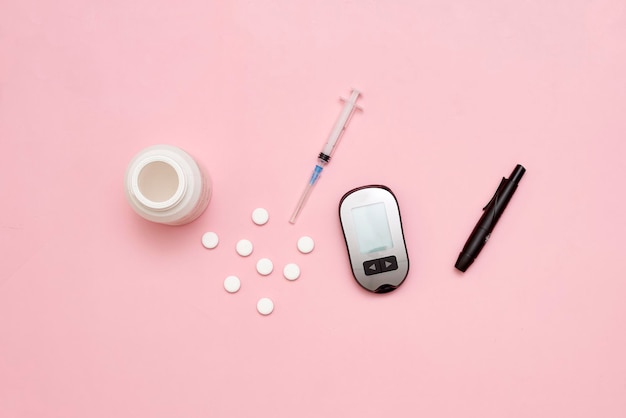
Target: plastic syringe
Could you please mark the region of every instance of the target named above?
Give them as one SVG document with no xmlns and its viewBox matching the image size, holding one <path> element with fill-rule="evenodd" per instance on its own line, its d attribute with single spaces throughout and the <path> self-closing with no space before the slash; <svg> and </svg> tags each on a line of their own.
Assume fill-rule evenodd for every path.
<svg viewBox="0 0 626 418">
<path fill-rule="evenodd" d="M 344 107 L 335 124 L 322 151 L 318 156 L 318 161 L 311 176 L 289 221 L 294 224 L 306 203 L 315 185 L 319 179 L 324 166 L 329 162 L 338 143 L 355 109 L 360 107 L 355 104 L 360 94 L 359 90 L 353 89 L 349 99 L 343 99 L 345 103 Z"/>
</svg>

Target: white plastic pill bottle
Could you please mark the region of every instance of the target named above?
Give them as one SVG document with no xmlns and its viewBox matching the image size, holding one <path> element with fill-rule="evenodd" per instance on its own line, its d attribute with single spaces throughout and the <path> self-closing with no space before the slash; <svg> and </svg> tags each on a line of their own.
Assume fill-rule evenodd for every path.
<svg viewBox="0 0 626 418">
<path fill-rule="evenodd" d="M 158 223 L 172 225 L 182 225 L 193 221 L 203 213 L 209 202 L 212 192 L 211 182 L 210 178 L 203 168 L 185 151 L 177 147 L 169 145 L 154 145 L 139 152 L 131 161 L 126 171 L 125 182 L 126 195 L 129 202 L 134 211 L 147 220 Z"/>
</svg>

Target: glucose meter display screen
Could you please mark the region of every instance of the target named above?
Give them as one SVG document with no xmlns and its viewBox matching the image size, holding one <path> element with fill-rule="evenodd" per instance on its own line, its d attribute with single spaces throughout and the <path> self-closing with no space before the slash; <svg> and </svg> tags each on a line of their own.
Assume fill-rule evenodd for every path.
<svg viewBox="0 0 626 418">
<path fill-rule="evenodd" d="M 384 203 L 381 202 L 359 207 L 356 207 L 351 210 L 359 246 L 360 253 L 368 254 L 393 248 L 393 243 L 391 233 L 387 219 L 387 215 Z"/>
</svg>

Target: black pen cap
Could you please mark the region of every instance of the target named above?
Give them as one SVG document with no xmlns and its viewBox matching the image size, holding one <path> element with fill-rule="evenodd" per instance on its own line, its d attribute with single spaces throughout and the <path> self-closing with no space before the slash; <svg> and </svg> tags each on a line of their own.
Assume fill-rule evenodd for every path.
<svg viewBox="0 0 626 418">
<path fill-rule="evenodd" d="M 519 183 L 520 180 L 524 174 L 526 170 L 522 165 L 518 164 L 511 174 L 508 180 L 508 181 L 513 183 L 515 184 Z"/>
</svg>

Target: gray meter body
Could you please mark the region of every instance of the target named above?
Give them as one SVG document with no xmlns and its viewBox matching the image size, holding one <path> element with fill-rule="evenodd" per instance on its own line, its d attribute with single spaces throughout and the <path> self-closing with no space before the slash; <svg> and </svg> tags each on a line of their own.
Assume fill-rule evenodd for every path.
<svg viewBox="0 0 626 418">
<path fill-rule="evenodd" d="M 389 188 L 379 185 L 370 185 L 351 190 L 342 197 L 339 207 L 339 214 L 353 274 L 356 280 L 363 288 L 376 293 L 385 293 L 396 289 L 405 279 L 408 273 L 409 261 L 404 238 L 399 207 L 396 198 Z"/>
</svg>

